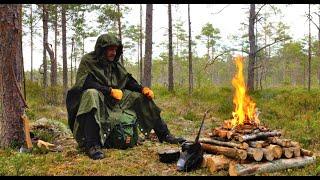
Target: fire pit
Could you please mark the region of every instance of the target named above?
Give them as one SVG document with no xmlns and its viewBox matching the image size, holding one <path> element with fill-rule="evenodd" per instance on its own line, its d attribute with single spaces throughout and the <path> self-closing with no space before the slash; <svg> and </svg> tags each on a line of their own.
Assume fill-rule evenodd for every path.
<svg viewBox="0 0 320 180">
<path fill-rule="evenodd" d="M 251 98 L 247 95 L 243 75 L 243 57 L 236 57 L 235 61 L 237 66 L 237 73 L 233 79 L 232 84 L 235 89 L 235 94 L 233 100 L 235 106 L 235 110 L 232 114 L 234 119 L 225 120 L 220 127 L 213 128 L 211 133 L 208 136 L 210 137 L 200 139 L 202 149 L 207 153 L 204 157 L 203 166 L 207 166 L 211 172 L 214 172 L 221 169 L 228 169 L 230 175 L 252 175 L 258 173 L 279 171 L 290 168 L 302 167 L 315 162 L 316 159 L 311 151 L 302 148 L 299 142 L 287 139 L 281 137 L 282 133 L 278 130 L 272 130 L 260 123 L 259 117 L 259 112 Z"/>
</svg>

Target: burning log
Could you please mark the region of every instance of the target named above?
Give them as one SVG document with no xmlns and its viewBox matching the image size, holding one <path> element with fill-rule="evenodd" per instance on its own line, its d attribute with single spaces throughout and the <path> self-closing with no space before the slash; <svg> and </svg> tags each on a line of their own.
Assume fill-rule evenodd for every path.
<svg viewBox="0 0 320 180">
<path fill-rule="evenodd" d="M 306 156 L 304 157 L 299 157 L 288 159 L 279 159 L 271 162 L 259 163 L 255 162 L 255 163 L 246 164 L 230 163 L 229 168 L 229 175 L 232 176 L 236 176 L 253 175 L 259 173 L 266 173 L 270 172 L 279 171 L 291 168 L 297 168 L 305 166 L 310 164 L 315 163 L 316 159 L 315 157 L 310 157 Z"/>
<path fill-rule="evenodd" d="M 313 156 L 313 152 L 302 148 L 300 150 L 302 155 L 305 156 Z"/>
<path fill-rule="evenodd" d="M 229 167 L 229 165 L 232 160 L 228 158 L 223 155 L 208 155 L 204 156 L 202 167 L 207 167 L 211 173 L 214 173 L 219 170 L 224 169 L 228 169 Z"/>
<path fill-rule="evenodd" d="M 264 153 L 263 152 L 261 148 L 248 148 L 247 152 L 249 160 L 250 159 L 254 159 L 256 161 L 261 161 L 263 158 Z"/>
<path fill-rule="evenodd" d="M 254 134 L 249 134 L 237 137 L 239 138 L 237 139 L 241 142 L 252 140 L 261 139 L 265 139 L 269 137 L 277 136 L 281 136 L 281 132 L 277 131 L 273 131 L 269 132 L 262 132 Z"/>
<path fill-rule="evenodd" d="M 220 141 L 213 139 L 207 138 L 203 138 L 199 140 L 201 144 L 202 143 L 217 145 L 229 147 L 234 147 L 240 149 L 248 149 L 249 145 L 248 144 L 244 142 L 245 143 L 240 143 L 226 142 Z"/>
<path fill-rule="evenodd" d="M 269 143 L 265 141 L 249 141 L 248 143 L 250 147 L 257 148 L 261 148 L 265 147 L 269 145 Z"/>
<path fill-rule="evenodd" d="M 214 154 L 221 154 L 226 156 L 227 157 L 235 159 L 239 159 L 243 160 L 247 158 L 247 151 L 239 149 L 227 147 L 213 145 L 209 144 L 201 143 L 202 149 L 207 152 Z"/>
<path fill-rule="evenodd" d="M 216 136 L 222 138 L 227 138 L 227 132 L 229 131 L 221 128 L 214 128 L 212 134 L 213 132 L 213 136 Z"/>
</svg>

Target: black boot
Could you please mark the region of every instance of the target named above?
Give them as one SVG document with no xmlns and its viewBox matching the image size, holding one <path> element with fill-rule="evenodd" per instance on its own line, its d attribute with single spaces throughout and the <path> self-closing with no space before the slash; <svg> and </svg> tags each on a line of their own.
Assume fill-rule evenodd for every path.
<svg viewBox="0 0 320 180">
<path fill-rule="evenodd" d="M 176 137 L 171 134 L 167 134 L 167 135 L 160 139 L 159 137 L 159 140 L 162 144 L 162 142 L 166 142 L 172 144 L 181 144 L 187 140 L 182 137 Z"/>
<path fill-rule="evenodd" d="M 94 160 L 97 160 L 105 158 L 105 156 L 100 146 L 96 145 L 94 146 L 89 147 L 91 148 L 87 148 L 86 152 L 89 157 Z"/>
<path fill-rule="evenodd" d="M 176 137 L 170 133 L 170 132 L 165 122 L 161 119 L 156 122 L 156 128 L 155 126 L 154 130 L 158 138 L 161 143 L 166 142 L 172 144 L 181 144 L 187 140 L 181 137 Z"/>
</svg>

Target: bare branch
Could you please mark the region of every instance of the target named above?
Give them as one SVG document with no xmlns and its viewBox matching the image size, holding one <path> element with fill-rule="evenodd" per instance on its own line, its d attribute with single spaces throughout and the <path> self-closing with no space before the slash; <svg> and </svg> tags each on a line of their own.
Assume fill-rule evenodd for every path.
<svg viewBox="0 0 320 180">
<path fill-rule="evenodd" d="M 219 57 L 229 52 L 234 51 L 238 51 L 243 52 L 247 54 L 249 54 L 249 52 L 242 50 L 234 49 L 230 49 L 228 50 L 227 50 L 221 53 L 216 56 L 210 61 L 205 65 L 205 69 L 207 69 L 207 67 L 213 64 L 214 64 L 214 63 L 217 59 Z"/>
<path fill-rule="evenodd" d="M 261 65 L 259 66 L 257 66 L 253 67 L 254 70 L 257 69 L 264 67 Z"/>
<path fill-rule="evenodd" d="M 272 9 L 275 15 L 276 15 L 277 12 L 276 11 L 275 7 L 273 5 L 269 4 L 269 5 Z"/>
<path fill-rule="evenodd" d="M 291 39 L 292 38 L 285 38 L 283 39 L 277 40 L 272 43 L 266 45 L 256 51 L 255 54 L 256 54 L 260 51 L 270 46 L 279 42 Z"/>
<path fill-rule="evenodd" d="M 254 18 L 255 20 L 261 10 L 266 4 L 263 4 L 258 10 L 254 16 Z"/>
<path fill-rule="evenodd" d="M 313 16 L 310 17 L 309 15 L 307 16 L 310 21 L 314 24 L 319 31 L 320 31 L 320 27 L 313 21 L 311 17 Z"/>
<path fill-rule="evenodd" d="M 220 13 L 231 4 L 228 4 L 219 11 L 215 13 L 212 13 L 212 15 L 215 15 Z"/>
</svg>

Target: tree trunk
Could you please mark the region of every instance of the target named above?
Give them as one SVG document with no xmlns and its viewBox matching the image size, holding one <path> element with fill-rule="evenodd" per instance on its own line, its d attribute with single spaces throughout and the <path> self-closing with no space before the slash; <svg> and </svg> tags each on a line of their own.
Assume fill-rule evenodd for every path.
<svg viewBox="0 0 320 180">
<path fill-rule="evenodd" d="M 51 63 L 51 84 L 52 86 L 56 86 L 57 84 L 57 43 L 58 39 L 57 41 L 58 29 L 58 5 L 55 5 L 55 10 L 54 14 L 55 12 L 54 18 L 55 16 L 54 23 L 55 38 L 54 42 L 55 40 L 54 49 L 54 59 L 50 59 L 52 60 Z"/>
<path fill-rule="evenodd" d="M 33 16 L 32 3 L 30 6 L 30 12 L 31 10 L 30 15 L 30 20 L 31 18 L 30 25 L 30 29 L 31 45 L 31 80 L 33 83 L 33 78 L 34 80 L 33 75 L 33 27 L 34 29 L 33 24 Z"/>
<path fill-rule="evenodd" d="M 117 4 L 118 19 L 118 29 L 119 37 L 120 41 L 122 41 L 122 37 L 121 26 L 121 15 L 120 8 L 120 4 Z M 124 65 L 123 55 L 121 55 L 121 64 Z"/>
<path fill-rule="evenodd" d="M 309 43 L 308 47 L 309 45 L 308 50 L 308 91 L 310 91 L 311 85 L 311 20 L 310 20 L 311 18 L 309 18 L 309 37 L 308 40 L 309 38 L 308 42 L 309 40 L 308 45 Z M 310 17 L 310 3 L 309 5 L 309 17 Z"/>
<path fill-rule="evenodd" d="M 168 70 L 168 89 L 169 91 L 173 91 L 174 87 L 173 76 L 173 58 L 172 41 L 172 17 L 171 8 L 171 4 L 168 4 L 168 24 L 169 30 L 168 34 L 169 40 L 169 53 Z"/>
<path fill-rule="evenodd" d="M 189 51 L 189 58 L 188 56 L 189 62 L 189 96 L 192 93 L 193 89 L 193 73 L 192 60 L 192 56 L 191 41 L 192 43 L 191 36 L 191 28 L 190 11 L 190 4 L 188 4 L 188 18 L 189 34 L 189 41 L 188 45 Z"/>
<path fill-rule="evenodd" d="M 250 7 L 249 25 L 249 42 L 250 46 L 249 55 L 248 72 L 247 88 L 249 92 L 254 90 L 254 75 L 255 57 L 255 35 L 254 31 L 255 19 L 255 4 L 251 4 Z"/>
<path fill-rule="evenodd" d="M 146 7 L 146 31 L 145 50 L 145 54 L 144 73 L 144 78 L 143 85 L 149 87 L 151 87 L 151 82 L 152 58 L 152 17 L 153 5 L 151 4 L 147 4 Z"/>
<path fill-rule="evenodd" d="M 74 37 L 72 37 L 71 54 L 70 69 L 70 81 L 71 79 L 70 84 L 70 88 L 73 84 L 73 66 L 72 65 L 73 61 L 71 60 L 73 60 L 74 46 Z"/>
<path fill-rule="evenodd" d="M 42 5 L 43 9 L 43 87 L 46 88 L 47 86 L 47 66 L 46 51 L 46 47 L 45 49 L 47 42 L 48 44 L 48 12 L 47 5 L 45 4 Z M 45 96 L 43 97 L 46 97 L 46 89 L 45 92 Z"/>
<path fill-rule="evenodd" d="M 55 65 L 52 64 L 55 64 L 55 57 L 54 52 L 52 48 L 52 45 L 48 43 L 47 42 L 45 46 L 46 50 L 47 51 L 48 51 L 51 63 L 51 86 L 55 86 L 56 84 L 56 78 L 55 80 L 56 74 L 54 76 L 53 70 L 54 72 Z"/>
<path fill-rule="evenodd" d="M 66 98 L 66 96 L 68 88 L 68 78 L 67 71 L 68 73 L 67 62 L 67 53 L 66 36 L 66 6 L 64 3 L 62 6 L 62 45 L 63 63 L 63 78 L 64 96 L 64 101 Z"/>
<path fill-rule="evenodd" d="M 0 118 L 0 147 L 3 148 L 14 146 L 22 145 L 25 141 L 24 137 L 23 124 L 21 117 L 23 115 L 26 105 L 21 92 L 22 72 L 22 58 L 23 60 L 22 51 L 22 5 L 6 4 L 0 4 L 0 42 L 1 46 L 0 51 Z"/>
<path fill-rule="evenodd" d="M 318 82 L 320 86 L 320 28 L 318 30 L 318 56 L 319 62 L 318 77 Z M 319 15 L 318 16 L 319 22 L 318 26 L 320 27 L 320 11 L 319 10 Z"/>
<path fill-rule="evenodd" d="M 142 48 L 143 48 L 142 45 L 143 34 L 142 33 L 142 12 L 143 14 L 142 8 L 142 4 L 140 4 L 140 39 L 139 37 L 140 41 L 140 72 L 139 70 L 140 74 L 140 82 L 142 85 L 143 79 L 143 63 Z"/>
</svg>

